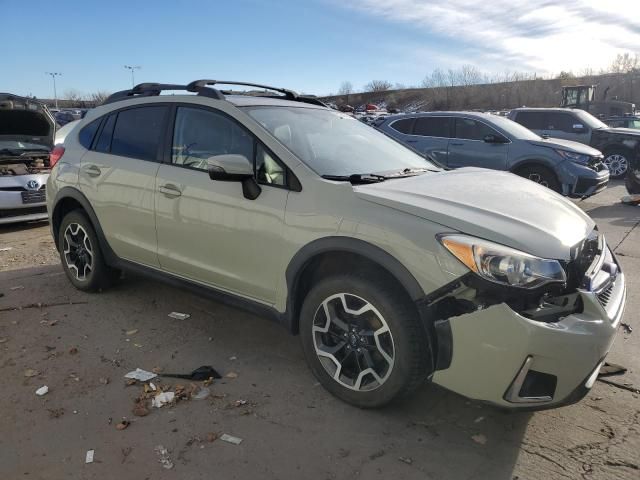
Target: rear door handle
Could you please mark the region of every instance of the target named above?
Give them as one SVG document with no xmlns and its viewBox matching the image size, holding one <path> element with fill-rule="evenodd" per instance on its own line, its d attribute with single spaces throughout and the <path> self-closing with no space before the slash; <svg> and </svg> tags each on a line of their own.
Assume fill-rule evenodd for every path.
<svg viewBox="0 0 640 480">
<path fill-rule="evenodd" d="M 461 146 L 465 144 L 461 142 L 460 142 L 451 142 L 450 145 L 455 146 Z"/>
<path fill-rule="evenodd" d="M 419 141 L 417 140 L 406 140 L 406 143 L 416 143 Z"/>
<path fill-rule="evenodd" d="M 176 186 L 172 184 L 167 184 L 159 186 L 159 191 L 168 197 L 173 198 L 181 196 L 181 190 Z"/>
<path fill-rule="evenodd" d="M 100 175 L 101 171 L 99 167 L 95 165 L 91 164 L 88 165 L 83 168 L 86 174 L 92 177 L 96 177 Z"/>
</svg>

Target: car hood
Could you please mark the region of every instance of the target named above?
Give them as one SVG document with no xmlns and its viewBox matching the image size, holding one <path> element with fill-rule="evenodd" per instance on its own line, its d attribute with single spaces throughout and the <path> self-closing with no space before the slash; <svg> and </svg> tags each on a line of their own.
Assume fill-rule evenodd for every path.
<svg viewBox="0 0 640 480">
<path fill-rule="evenodd" d="M 530 140 L 529 143 L 538 146 L 568 150 L 577 153 L 590 156 L 601 156 L 601 151 L 581 143 L 573 141 L 556 138 L 547 138 L 549 139 L 534 140 Z"/>
<path fill-rule="evenodd" d="M 592 219 L 576 206 L 558 194 L 533 182 L 509 173 L 475 168 L 464 168 L 453 171 L 441 172 L 385 181 L 374 184 L 353 186 L 357 196 L 367 201 L 382 205 L 438 223 L 453 230 L 493 241 L 540 257 L 567 260 L 571 259 L 571 248 L 583 240 L 595 225 Z"/>
<path fill-rule="evenodd" d="M 10 94 L 0 93 L 0 142 L 7 144 L 11 142 L 19 144 L 39 145 L 51 149 L 53 145 L 55 130 L 55 121 L 44 105 L 34 100 Z M 13 148 L 19 148 L 18 144 Z"/>
<path fill-rule="evenodd" d="M 626 128 L 601 128 L 603 129 L 599 129 L 599 130 L 604 132 L 617 134 L 624 135 L 640 136 L 640 130 L 636 129 Z"/>
</svg>

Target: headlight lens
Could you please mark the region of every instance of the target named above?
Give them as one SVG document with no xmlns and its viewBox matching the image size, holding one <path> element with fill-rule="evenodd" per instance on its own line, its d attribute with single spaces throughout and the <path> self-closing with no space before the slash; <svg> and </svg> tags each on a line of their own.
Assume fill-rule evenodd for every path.
<svg viewBox="0 0 640 480">
<path fill-rule="evenodd" d="M 499 244 L 468 236 L 467 235 L 444 235 L 438 238 L 443 246 L 471 270 L 490 281 L 510 286 L 531 289 L 549 283 L 566 283 L 566 274 L 560 263 L 556 260 L 540 258 Z"/>
<path fill-rule="evenodd" d="M 585 165 L 589 162 L 590 158 L 588 155 L 581 154 L 565 150 L 555 149 L 555 152 L 559 154 L 562 158 L 581 164 Z"/>
</svg>

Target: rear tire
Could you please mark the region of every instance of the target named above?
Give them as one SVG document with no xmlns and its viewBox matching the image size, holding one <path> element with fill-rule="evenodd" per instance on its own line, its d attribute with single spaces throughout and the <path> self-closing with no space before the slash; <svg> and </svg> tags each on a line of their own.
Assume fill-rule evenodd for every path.
<svg viewBox="0 0 640 480">
<path fill-rule="evenodd" d="M 77 289 L 85 291 L 95 291 L 107 288 L 119 278 L 120 272 L 106 264 L 93 226 L 85 213 L 79 210 L 74 210 L 65 215 L 61 223 L 58 233 L 58 241 L 60 256 L 63 268 L 70 281 Z"/>
<path fill-rule="evenodd" d="M 554 172 L 544 166 L 534 165 L 530 166 L 527 166 L 520 169 L 515 173 L 520 176 L 526 178 L 561 194 L 561 186 Z"/>
<path fill-rule="evenodd" d="M 346 402 L 361 408 L 380 407 L 415 390 L 430 374 L 430 344 L 415 307 L 408 296 L 392 281 L 378 278 L 376 282 L 364 275 L 351 273 L 338 275 L 321 280 L 308 293 L 302 306 L 300 317 L 300 335 L 305 357 L 312 371 L 321 384 L 331 393 Z"/>
</svg>

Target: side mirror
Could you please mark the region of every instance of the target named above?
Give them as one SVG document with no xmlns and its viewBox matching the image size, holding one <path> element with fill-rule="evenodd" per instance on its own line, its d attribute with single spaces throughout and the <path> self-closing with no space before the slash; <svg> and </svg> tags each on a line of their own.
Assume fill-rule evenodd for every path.
<svg viewBox="0 0 640 480">
<path fill-rule="evenodd" d="M 506 139 L 503 137 L 496 135 L 493 134 L 489 134 L 484 136 L 483 140 L 487 143 L 491 143 L 496 144 L 506 143 Z"/>
<path fill-rule="evenodd" d="M 586 130 L 583 124 L 573 124 L 572 129 L 574 133 L 582 133 Z"/>
<path fill-rule="evenodd" d="M 209 157 L 207 160 L 209 176 L 211 180 L 232 182 L 242 182 L 243 194 L 247 199 L 254 200 L 260 195 L 261 189 L 255 179 L 253 167 L 250 161 L 244 155 L 234 154 L 226 154 Z"/>
</svg>

